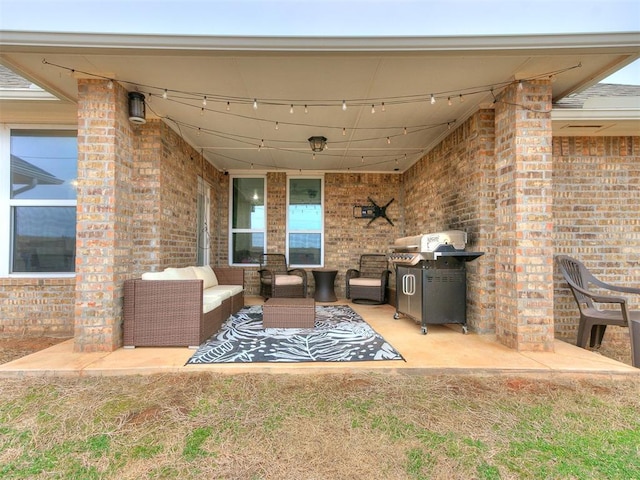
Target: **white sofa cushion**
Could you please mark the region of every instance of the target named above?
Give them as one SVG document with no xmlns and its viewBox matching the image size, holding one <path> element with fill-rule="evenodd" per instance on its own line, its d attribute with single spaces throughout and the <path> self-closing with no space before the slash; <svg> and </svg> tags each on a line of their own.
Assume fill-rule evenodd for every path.
<svg viewBox="0 0 640 480">
<path fill-rule="evenodd" d="M 169 279 L 178 280 L 194 280 L 198 279 L 195 272 L 192 267 L 185 267 L 179 268 L 169 267 L 164 270 L 164 273 L 167 274 Z"/>
<path fill-rule="evenodd" d="M 295 275 L 275 275 L 275 285 L 298 285 L 303 283 L 302 277 Z"/>
<path fill-rule="evenodd" d="M 358 286 L 381 286 L 381 279 L 370 278 L 360 277 L 356 277 L 358 278 L 353 278 L 349 280 L 349 284 L 351 285 Z"/>
<path fill-rule="evenodd" d="M 168 280 L 170 279 L 168 275 L 164 272 L 146 272 L 142 274 L 141 278 L 144 280 Z"/>
<path fill-rule="evenodd" d="M 216 285 L 218 286 L 211 287 L 206 290 L 205 293 L 210 291 L 213 292 L 224 292 L 228 293 L 229 297 L 237 294 L 243 292 L 243 286 L 239 285 Z"/>
<path fill-rule="evenodd" d="M 208 312 L 213 310 L 221 305 L 222 301 L 219 299 L 203 299 L 203 313 L 208 313 Z"/>
<path fill-rule="evenodd" d="M 203 280 L 203 288 L 205 289 L 219 285 L 216 275 L 211 266 L 207 265 L 205 266 L 197 266 L 191 267 L 194 271 L 197 278 Z"/>
<path fill-rule="evenodd" d="M 231 297 L 231 293 L 227 290 L 221 289 L 215 289 L 218 287 L 211 287 L 203 292 L 203 301 L 206 302 L 213 300 L 218 300 L 221 302 Z"/>
</svg>

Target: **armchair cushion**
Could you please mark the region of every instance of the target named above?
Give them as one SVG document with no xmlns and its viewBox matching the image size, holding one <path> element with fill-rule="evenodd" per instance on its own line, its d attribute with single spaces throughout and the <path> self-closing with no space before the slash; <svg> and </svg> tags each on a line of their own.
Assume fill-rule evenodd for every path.
<svg viewBox="0 0 640 480">
<path fill-rule="evenodd" d="M 302 285 L 303 281 L 302 277 L 295 275 L 280 275 L 276 274 L 275 277 L 275 285 Z"/>
<path fill-rule="evenodd" d="M 349 284 L 353 286 L 365 286 L 378 287 L 382 285 L 382 282 L 380 278 L 373 278 L 357 277 L 349 279 Z"/>
</svg>

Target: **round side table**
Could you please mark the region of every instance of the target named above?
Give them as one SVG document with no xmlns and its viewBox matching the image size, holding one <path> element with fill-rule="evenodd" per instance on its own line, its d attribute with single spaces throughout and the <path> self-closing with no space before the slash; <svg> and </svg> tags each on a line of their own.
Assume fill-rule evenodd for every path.
<svg viewBox="0 0 640 480">
<path fill-rule="evenodd" d="M 321 302 L 335 302 L 337 299 L 334 289 L 334 282 L 338 271 L 334 269 L 322 268 L 312 269 L 312 273 L 315 281 L 315 287 L 314 300 Z"/>
</svg>

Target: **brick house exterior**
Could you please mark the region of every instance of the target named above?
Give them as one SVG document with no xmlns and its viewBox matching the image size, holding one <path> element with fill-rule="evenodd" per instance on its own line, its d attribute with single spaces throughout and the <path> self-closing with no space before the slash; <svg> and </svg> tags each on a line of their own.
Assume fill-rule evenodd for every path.
<svg viewBox="0 0 640 480">
<path fill-rule="evenodd" d="M 394 238 L 438 230 L 461 229 L 469 233 L 468 249 L 484 251 L 486 255 L 468 265 L 468 320 L 471 331 L 495 334 L 500 342 L 517 350 L 552 351 L 554 337 L 574 341 L 578 318 L 570 296 L 554 267 L 553 254 L 566 253 L 578 255 L 597 273 L 613 283 L 640 284 L 640 137 L 557 137 L 552 136 L 550 79 L 543 79 L 506 87 L 495 105 L 477 111 L 403 174 L 325 173 L 325 264 L 339 270 L 336 282 L 338 297 L 344 297 L 345 270 L 356 265 L 360 253 L 386 253 Z M 78 192 L 75 278 L 0 278 L 1 333 L 74 335 L 76 351 L 110 351 L 122 346 L 122 283 L 149 270 L 194 264 L 196 253 L 196 186 L 198 176 L 205 177 L 211 192 L 211 264 L 228 265 L 229 177 L 209 164 L 173 130 L 159 119 L 135 126 L 128 121 L 127 92 L 121 85 L 98 79 L 78 79 Z M 267 172 L 268 218 L 268 250 L 281 252 L 285 244 L 286 172 Z M 369 195 L 384 203 L 395 198 L 387 212 L 394 225 L 381 221 L 367 228 L 365 220 L 353 219 L 352 206 L 365 203 Z M 247 295 L 258 295 L 257 268 L 249 267 L 245 273 Z M 610 338 L 625 338 L 626 331 L 619 329 Z"/>
</svg>

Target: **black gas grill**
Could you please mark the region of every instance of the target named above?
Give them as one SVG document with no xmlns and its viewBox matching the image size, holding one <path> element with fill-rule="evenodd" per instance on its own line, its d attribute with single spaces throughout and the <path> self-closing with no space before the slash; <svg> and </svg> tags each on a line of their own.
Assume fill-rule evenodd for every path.
<svg viewBox="0 0 640 480">
<path fill-rule="evenodd" d="M 482 256 L 483 252 L 465 252 L 467 237 L 466 232 L 455 230 L 442 232 L 402 238 L 395 241 L 389 259 L 394 266 L 396 275 L 396 312 L 393 318 L 398 319 L 401 314 L 412 318 L 421 325 L 422 334 L 427 334 L 427 324 L 461 324 L 463 332 L 467 334 L 466 313 L 466 263 Z"/>
</svg>

